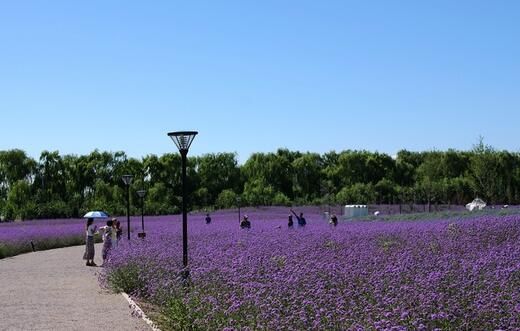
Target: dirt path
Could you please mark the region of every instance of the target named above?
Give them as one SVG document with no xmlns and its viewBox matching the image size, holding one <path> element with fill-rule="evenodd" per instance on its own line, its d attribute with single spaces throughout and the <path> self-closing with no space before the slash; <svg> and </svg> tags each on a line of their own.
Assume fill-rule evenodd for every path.
<svg viewBox="0 0 520 331">
<path fill-rule="evenodd" d="M 140 318 L 132 317 L 128 302 L 119 294 L 113 294 L 101 289 L 97 280 L 97 274 L 101 268 L 87 267 L 82 259 L 84 248 L 79 246 L 25 254 L 0 260 L 0 330 L 151 330 Z M 101 247 L 98 243 L 96 247 L 96 264 L 101 265 Z"/>
</svg>

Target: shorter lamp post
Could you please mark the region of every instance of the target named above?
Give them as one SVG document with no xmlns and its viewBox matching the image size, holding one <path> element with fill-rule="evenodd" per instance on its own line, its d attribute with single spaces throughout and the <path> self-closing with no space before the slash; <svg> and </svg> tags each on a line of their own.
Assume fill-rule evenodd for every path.
<svg viewBox="0 0 520 331">
<path fill-rule="evenodd" d="M 145 238 L 146 236 L 146 234 L 144 230 L 144 197 L 146 193 L 146 191 L 144 190 L 139 190 L 136 192 L 139 197 L 140 197 L 141 201 L 142 217 L 142 232 L 140 233 L 138 233 L 138 237 L 141 238 Z"/>
<path fill-rule="evenodd" d="M 238 208 L 238 220 L 240 224 L 241 221 L 241 215 L 240 211 L 241 203 L 241 198 L 239 195 L 236 199 L 237 204 Z"/>
<path fill-rule="evenodd" d="M 133 176 L 128 174 L 122 176 L 122 179 L 126 186 L 127 190 L 127 230 L 128 240 L 130 240 L 130 196 L 129 191 L 130 185 L 132 181 Z"/>
</svg>

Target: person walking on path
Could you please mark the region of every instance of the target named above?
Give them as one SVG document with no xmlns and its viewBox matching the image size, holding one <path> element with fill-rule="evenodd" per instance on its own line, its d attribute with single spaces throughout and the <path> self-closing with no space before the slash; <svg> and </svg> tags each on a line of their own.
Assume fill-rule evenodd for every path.
<svg viewBox="0 0 520 331">
<path fill-rule="evenodd" d="M 306 225 L 306 221 L 304 217 L 302 212 L 301 211 L 299 216 L 295 213 L 293 209 L 290 209 L 290 210 L 295 216 L 297 218 L 298 224 L 300 227 L 304 227 Z"/>
<path fill-rule="evenodd" d="M 97 226 L 93 224 L 95 219 L 91 218 L 87 218 L 86 229 L 86 246 L 84 255 L 83 259 L 87 261 L 86 264 L 88 266 L 97 266 L 94 262 L 95 251 L 94 244 L 94 236 L 97 232 Z"/>
</svg>

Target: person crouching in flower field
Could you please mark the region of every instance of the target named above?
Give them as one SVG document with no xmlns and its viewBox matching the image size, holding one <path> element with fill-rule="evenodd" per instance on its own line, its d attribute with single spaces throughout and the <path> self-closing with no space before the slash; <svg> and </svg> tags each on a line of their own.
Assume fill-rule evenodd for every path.
<svg viewBox="0 0 520 331">
<path fill-rule="evenodd" d="M 102 254 L 103 260 L 103 264 L 105 264 L 111 249 L 112 249 L 112 234 L 114 230 L 113 227 L 113 222 L 112 220 L 108 220 L 105 226 L 100 229 L 104 231 L 103 232 L 102 236 L 103 242 Z"/>
<path fill-rule="evenodd" d="M 94 236 L 97 232 L 97 226 L 93 224 L 94 220 L 93 218 L 89 218 L 87 219 L 86 228 L 86 247 L 83 259 L 87 261 L 86 264 L 88 266 L 97 266 L 94 262 L 95 251 L 94 244 Z"/>
</svg>

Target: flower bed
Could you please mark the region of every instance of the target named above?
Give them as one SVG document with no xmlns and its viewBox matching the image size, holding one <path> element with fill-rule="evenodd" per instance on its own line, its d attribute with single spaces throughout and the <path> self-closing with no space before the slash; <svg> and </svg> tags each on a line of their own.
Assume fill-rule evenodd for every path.
<svg viewBox="0 0 520 331">
<path fill-rule="evenodd" d="M 483 216 L 472 219 L 405 222 L 342 222 L 335 228 L 326 223 L 318 211 L 306 210 L 307 227 L 287 229 L 288 208 L 268 208 L 261 210 L 246 210 L 252 225 L 251 230 L 240 230 L 236 213 L 226 212 L 214 213 L 212 224 L 205 224 L 203 215 L 190 215 L 189 220 L 189 254 L 190 282 L 182 280 L 182 244 L 180 216 L 154 218 L 147 221 L 147 237 L 143 240 L 134 239 L 129 243 L 125 241 L 115 251 L 101 279 L 104 284 L 116 290 L 123 290 L 158 307 L 162 315 L 157 320 L 164 329 L 179 330 L 185 329 L 300 330 L 394 329 L 398 330 L 465 329 L 513 329 L 520 326 L 520 216 Z"/>
</svg>

